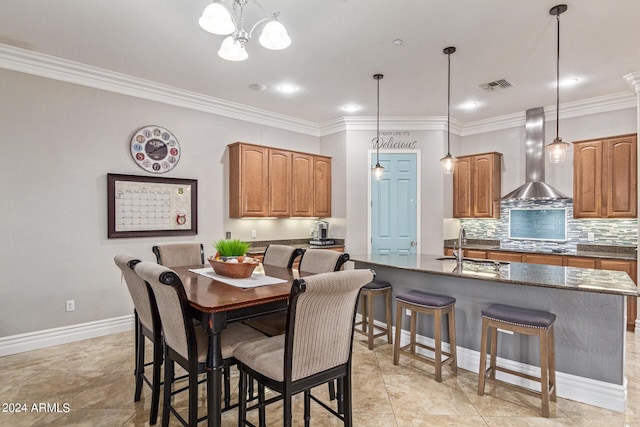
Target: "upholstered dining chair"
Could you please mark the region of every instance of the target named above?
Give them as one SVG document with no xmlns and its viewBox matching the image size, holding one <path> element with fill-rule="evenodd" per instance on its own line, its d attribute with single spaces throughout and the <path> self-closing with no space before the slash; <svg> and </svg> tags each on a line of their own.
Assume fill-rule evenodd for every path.
<svg viewBox="0 0 640 427">
<path fill-rule="evenodd" d="M 340 270 L 345 262 L 349 260 L 349 254 L 326 249 L 307 249 L 302 255 L 299 266 L 299 271 L 302 272 L 316 274 Z"/>
<path fill-rule="evenodd" d="M 269 244 L 265 250 L 262 263 L 266 265 L 290 269 L 292 268 L 296 258 L 303 254 L 304 250 L 302 249 L 287 245 Z"/>
<path fill-rule="evenodd" d="M 151 288 L 157 305 L 159 317 L 163 325 L 164 347 L 164 384 L 162 426 L 169 426 L 169 417 L 172 412 L 182 425 L 194 426 L 207 417 L 199 418 L 197 413 L 198 399 L 198 375 L 205 372 L 208 351 L 208 336 L 201 327 L 196 327 L 190 317 L 189 305 L 182 282 L 174 271 L 166 267 L 150 262 L 139 262 L 134 266 L 135 271 Z M 228 368 L 236 363 L 232 351 L 242 342 L 265 337 L 257 331 L 241 323 L 230 323 L 221 333 L 223 365 Z M 188 422 L 183 418 L 171 402 L 172 395 L 188 390 Z M 188 386 L 173 391 L 175 362 L 187 371 Z"/>
<path fill-rule="evenodd" d="M 199 243 L 176 243 L 174 244 L 166 244 L 153 246 L 152 250 L 156 257 L 157 263 L 165 266 L 171 268 L 178 266 L 196 265 L 200 265 L 204 264 L 204 254 L 203 245 Z"/>
<path fill-rule="evenodd" d="M 345 262 L 349 260 L 349 255 L 346 253 L 325 249 L 309 249 L 303 253 L 300 261 L 299 268 L 300 272 L 316 274 L 340 270 Z M 342 408 L 341 385 L 338 380 L 338 394 L 336 397 L 336 387 L 333 381 L 329 383 L 329 393 L 331 401 L 338 398 L 338 404 L 339 412 L 342 412 Z"/>
<path fill-rule="evenodd" d="M 310 401 L 313 400 L 343 421 L 345 426 L 352 426 L 352 401 L 351 368 L 352 350 L 355 316 L 359 293 L 362 287 L 373 280 L 374 274 L 372 270 L 360 269 L 319 274 L 297 279 L 293 283 L 289 299 L 287 318 L 287 332 L 282 335 L 244 343 L 238 346 L 233 352 L 240 371 L 239 426 L 246 425 L 247 397 L 247 386 L 249 376 L 257 380 L 259 385 L 259 418 L 261 427 L 266 425 L 265 406 L 282 399 L 284 412 L 283 426 L 292 426 L 292 396 L 301 392 L 304 394 L 304 412 L 305 426 L 309 426 L 310 410 Z M 340 379 L 344 392 L 344 409 L 342 415 L 311 394 L 311 389 L 317 386 Z M 265 400 L 264 394 L 265 386 L 281 395 Z"/>
<path fill-rule="evenodd" d="M 267 266 L 292 269 L 295 259 L 299 257 L 305 250 L 287 245 L 270 244 L 267 247 L 264 254 L 262 263 Z M 248 319 L 243 322 L 268 336 L 272 336 L 284 334 L 286 325 L 286 312 L 278 312 Z"/>
<path fill-rule="evenodd" d="M 141 261 L 126 255 L 115 255 L 114 262 L 121 271 L 134 305 L 135 323 L 135 384 L 134 401 L 140 401 L 143 381 L 148 385 L 152 390 L 149 424 L 154 425 L 157 420 L 161 381 L 160 374 L 163 361 L 163 356 L 160 319 L 153 295 L 145 282 L 134 272 L 133 267 Z M 153 360 L 145 364 L 145 338 L 149 339 L 153 346 Z M 145 366 L 152 365 L 152 378 L 147 377 L 145 373 Z"/>
</svg>

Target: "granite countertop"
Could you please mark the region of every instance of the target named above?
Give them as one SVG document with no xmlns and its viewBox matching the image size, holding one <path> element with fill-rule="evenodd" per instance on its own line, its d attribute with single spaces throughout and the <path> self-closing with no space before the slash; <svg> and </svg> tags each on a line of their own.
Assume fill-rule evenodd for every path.
<svg viewBox="0 0 640 427">
<path fill-rule="evenodd" d="M 567 256 L 629 260 L 635 261 L 637 258 L 637 252 L 635 247 L 625 246 L 583 245 L 578 245 L 577 249 L 573 250 L 570 249 L 561 251 L 555 251 L 550 249 L 544 250 L 534 250 L 523 248 L 511 248 L 501 246 L 499 241 L 487 242 L 469 240 L 469 243 L 463 245 L 463 249 L 478 250 L 492 250 L 506 252 L 510 252 L 544 254 Z M 444 248 L 453 248 L 453 240 L 444 241 Z"/>
<path fill-rule="evenodd" d="M 306 249 L 313 248 L 327 248 L 327 249 L 344 247 L 344 239 L 331 238 L 329 239 L 334 240 L 335 244 L 329 245 L 309 245 L 310 237 L 305 239 L 278 240 L 270 241 L 260 241 L 250 242 L 251 246 L 247 252 L 250 255 L 256 255 L 263 254 L 269 244 L 279 244 L 292 246 L 298 248 Z"/>
<path fill-rule="evenodd" d="M 465 259 L 462 266 L 458 267 L 456 260 L 450 257 L 422 254 L 412 255 L 390 254 L 383 255 L 377 254 L 357 254 L 350 256 L 351 261 L 365 263 L 371 265 L 398 269 L 480 280 L 503 282 L 521 285 L 562 289 L 578 291 L 634 296 L 638 296 L 638 289 L 627 273 L 618 271 L 601 270 L 499 261 Z"/>
</svg>

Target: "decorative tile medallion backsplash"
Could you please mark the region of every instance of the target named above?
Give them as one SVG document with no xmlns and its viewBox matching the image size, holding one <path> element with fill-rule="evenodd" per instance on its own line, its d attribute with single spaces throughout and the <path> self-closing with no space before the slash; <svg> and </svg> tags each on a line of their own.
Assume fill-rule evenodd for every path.
<svg viewBox="0 0 640 427">
<path fill-rule="evenodd" d="M 573 219 L 573 202 L 569 200 L 555 200 L 537 201 L 517 200 L 515 201 L 501 201 L 500 219 L 461 219 L 461 225 L 465 228 L 467 238 L 476 239 L 500 240 L 502 248 L 529 250 L 576 250 L 577 244 L 621 246 L 637 247 L 638 235 L 638 226 L 637 219 Z M 509 239 L 509 214 L 511 209 L 566 209 L 566 241 L 528 240 Z M 594 241 L 589 241 L 589 233 L 593 233 Z"/>
</svg>

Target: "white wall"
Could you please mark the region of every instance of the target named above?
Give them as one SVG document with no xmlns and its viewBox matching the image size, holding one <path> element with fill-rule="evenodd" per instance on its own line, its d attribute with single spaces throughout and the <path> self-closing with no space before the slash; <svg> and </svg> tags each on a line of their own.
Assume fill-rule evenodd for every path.
<svg viewBox="0 0 640 427">
<path fill-rule="evenodd" d="M 213 253 L 211 243 L 230 231 L 234 237 L 249 240 L 251 228 L 257 229 L 257 239 L 305 237 L 312 220 L 228 220 L 228 187 L 227 144 L 242 141 L 314 153 L 319 153 L 319 138 L 131 97 L 0 69 L 0 193 L 2 197 L 0 204 L 0 270 L 4 278 L 0 283 L 0 337 L 132 314 L 131 300 L 112 259 L 115 254 L 124 253 L 149 261 L 156 261 L 150 249 L 155 243 L 185 241 L 203 242 L 207 256 Z M 107 239 L 107 214 L 106 173 L 150 175 L 135 164 L 130 156 L 129 141 L 135 130 L 149 124 L 161 125 L 172 131 L 181 144 L 182 156 L 176 168 L 160 176 L 198 179 L 199 234 L 195 236 L 147 238 Z M 66 299 L 75 299 L 76 311 L 65 313 Z"/>
</svg>

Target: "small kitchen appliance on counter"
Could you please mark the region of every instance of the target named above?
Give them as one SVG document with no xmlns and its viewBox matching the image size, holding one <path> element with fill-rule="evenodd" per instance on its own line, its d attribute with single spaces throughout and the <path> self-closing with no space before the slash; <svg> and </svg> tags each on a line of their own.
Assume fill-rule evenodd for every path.
<svg viewBox="0 0 640 427">
<path fill-rule="evenodd" d="M 325 221 L 316 221 L 315 224 L 315 229 L 313 233 L 313 237 L 308 244 L 312 245 L 321 246 L 334 245 L 335 241 L 328 238 L 328 233 L 329 223 Z"/>
</svg>

